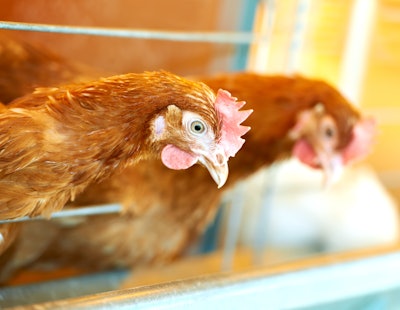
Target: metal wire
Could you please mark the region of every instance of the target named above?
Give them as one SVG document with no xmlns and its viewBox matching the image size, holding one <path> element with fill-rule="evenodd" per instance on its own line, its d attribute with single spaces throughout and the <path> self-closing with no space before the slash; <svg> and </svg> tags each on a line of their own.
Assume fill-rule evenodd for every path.
<svg viewBox="0 0 400 310">
<path fill-rule="evenodd" d="M 189 32 L 167 31 L 157 31 L 141 29 L 132 29 L 93 27 L 69 26 L 45 24 L 12 22 L 0 21 L 0 29 L 11 30 L 17 30 L 41 32 L 52 33 L 73 34 L 116 37 L 135 38 L 142 39 L 161 40 L 192 42 L 204 42 L 236 44 L 249 44 L 255 42 L 260 42 L 267 39 L 264 37 L 250 32 Z"/>
<path fill-rule="evenodd" d="M 52 213 L 51 217 L 49 218 L 41 216 L 35 217 L 29 217 L 27 216 L 14 219 L 4 220 L 0 220 L 0 224 L 4 224 L 29 221 L 35 220 L 52 219 L 68 217 L 77 216 L 88 216 L 105 214 L 116 213 L 121 212 L 122 208 L 121 204 L 106 204 L 104 205 L 98 205 L 86 207 L 70 209 L 66 209 L 56 212 Z"/>
</svg>

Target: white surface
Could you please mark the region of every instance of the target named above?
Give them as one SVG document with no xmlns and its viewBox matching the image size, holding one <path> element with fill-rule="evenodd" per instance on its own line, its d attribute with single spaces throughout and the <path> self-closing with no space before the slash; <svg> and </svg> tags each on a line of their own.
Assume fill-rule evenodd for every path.
<svg viewBox="0 0 400 310">
<path fill-rule="evenodd" d="M 339 251 L 395 242 L 399 240 L 399 231 L 398 208 L 394 201 L 377 178 L 373 170 L 366 166 L 349 167 L 345 169 L 339 181 L 327 188 L 323 188 L 321 172 L 310 169 L 294 160 L 279 166 L 275 177 L 271 177 L 265 170 L 245 183 L 248 193 L 242 221 L 241 243 L 252 244 L 254 239 L 255 229 L 259 220 L 260 208 L 267 208 L 267 216 L 263 219 L 267 245 L 278 247 L 297 248 L 305 248 L 317 245 L 327 251 Z M 272 186 L 273 190 L 267 189 Z"/>
</svg>

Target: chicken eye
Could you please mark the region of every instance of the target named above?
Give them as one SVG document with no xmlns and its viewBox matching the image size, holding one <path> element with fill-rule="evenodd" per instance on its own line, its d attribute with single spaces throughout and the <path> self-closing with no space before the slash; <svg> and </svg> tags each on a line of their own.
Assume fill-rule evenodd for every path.
<svg viewBox="0 0 400 310">
<path fill-rule="evenodd" d="M 197 120 L 195 120 L 191 122 L 189 127 L 191 132 L 195 134 L 203 134 L 206 130 L 206 126 L 203 121 Z"/>
<path fill-rule="evenodd" d="M 332 140 L 336 138 L 337 138 L 337 129 L 334 121 L 331 116 L 326 116 L 322 118 L 320 128 L 320 132 L 323 139 Z"/>
<path fill-rule="evenodd" d="M 325 137 L 330 138 L 332 138 L 333 137 L 335 133 L 333 128 L 329 127 L 327 127 L 326 129 L 325 127 L 324 135 L 325 133 Z"/>
</svg>

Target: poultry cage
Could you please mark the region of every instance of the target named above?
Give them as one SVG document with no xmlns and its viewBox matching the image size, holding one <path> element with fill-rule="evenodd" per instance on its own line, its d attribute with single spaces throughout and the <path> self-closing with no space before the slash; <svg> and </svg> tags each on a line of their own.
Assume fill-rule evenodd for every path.
<svg viewBox="0 0 400 310">
<path fill-rule="evenodd" d="M 290 160 L 261 169 L 229 188 L 218 202 L 219 208 L 207 215 L 207 231 L 201 231 L 195 241 L 186 240 L 187 246 L 182 256 L 145 262 L 132 269 L 125 267 L 83 273 L 73 266 L 49 271 L 48 261 L 35 269 L 30 266 L 37 258 L 32 253 L 50 238 L 64 238 L 51 224 L 61 220 L 71 227 L 85 219 L 89 225 L 100 225 L 111 215 L 120 216 L 121 202 L 109 198 L 109 203 L 72 208 L 53 213 L 50 219 L 24 217 L 1 221 L 1 225 L 22 224 L 26 236 L 31 236 L 30 226 L 37 227 L 36 243 L 21 237 L 17 242 L 25 245 L 28 252 L 4 255 L 0 262 L 3 269 L 7 260 L 22 261 L 28 257 L 28 264 L 0 287 L 0 308 L 21 309 L 174 308 L 196 308 L 241 309 L 245 307 L 268 309 L 395 309 L 399 308 L 400 272 L 398 201 L 400 185 L 397 156 L 399 149 L 393 145 L 399 129 L 397 93 L 400 39 L 395 28 L 400 26 L 400 2 L 384 0 L 321 1 L 303 0 L 237 0 L 103 1 L 87 0 L 83 1 L 5 0 L 0 5 L 1 35 L 47 49 L 96 71 L 116 74 L 163 69 L 184 76 L 247 71 L 265 75 L 304 76 L 325 80 L 339 89 L 363 114 L 372 115 L 379 121 L 379 131 L 371 152 L 365 160 L 347 167 L 331 184 L 325 185 L 322 173 Z M 147 240 L 151 246 L 168 247 L 168 239 L 174 237 L 167 231 L 154 240 Z M 143 225 L 135 233 L 144 236 L 157 227 Z M 169 191 L 170 183 L 161 188 L 152 191 Z M 93 252 L 93 265 L 102 258 Z M 131 244 L 132 248 L 143 250 L 143 244 Z M 6 80 L 10 73 L 3 71 L 0 80 Z M 130 240 L 126 233 L 115 237 Z M 92 222 L 92 216 L 101 217 L 100 221 Z M 21 50 L 19 56 L 28 59 Z M 7 241 L 5 233 L 0 243 Z M 4 54 L 0 44 L 0 58 Z M 151 191 L 141 195 L 152 195 Z M 88 238 L 83 234 L 77 238 Z"/>
</svg>

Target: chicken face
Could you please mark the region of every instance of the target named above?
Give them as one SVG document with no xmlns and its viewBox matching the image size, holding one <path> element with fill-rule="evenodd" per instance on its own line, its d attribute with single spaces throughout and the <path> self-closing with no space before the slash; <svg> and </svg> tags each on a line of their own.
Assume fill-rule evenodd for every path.
<svg viewBox="0 0 400 310">
<path fill-rule="evenodd" d="M 289 137 L 296 141 L 292 152 L 294 156 L 304 163 L 313 168 L 322 168 L 325 173 L 325 178 L 326 182 L 334 181 L 340 174 L 344 165 L 351 161 L 358 160 L 368 154 L 375 131 L 375 121 L 369 118 L 358 120 L 349 119 L 352 128 L 351 133 L 351 138 L 348 144 L 343 147 L 340 144 L 340 133 L 334 118 L 327 113 L 323 104 L 319 103 L 312 108 L 299 113 L 296 124 L 289 133 Z"/>
<path fill-rule="evenodd" d="M 228 160 L 230 156 L 234 156 L 236 152 L 240 149 L 244 142 L 241 136 L 247 132 L 250 128 L 239 125 L 253 111 L 237 111 L 245 104 L 242 102 L 236 102 L 236 98 L 232 98 L 228 92 L 223 91 L 219 91 L 216 100 L 216 109 L 221 120 L 221 125 L 218 133 L 200 114 L 190 111 L 183 111 L 174 105 L 168 105 L 166 113 L 156 117 L 153 123 L 153 140 L 165 143 L 161 153 L 161 158 L 164 165 L 171 169 L 186 169 L 197 163 L 206 167 L 219 188 L 223 186 L 227 179 L 228 175 Z"/>
</svg>

